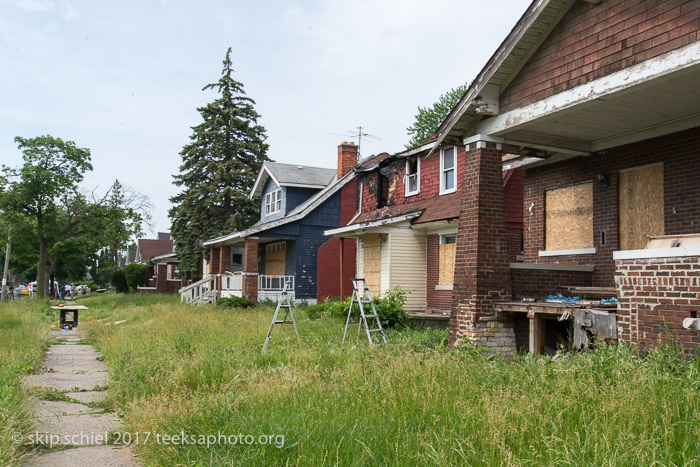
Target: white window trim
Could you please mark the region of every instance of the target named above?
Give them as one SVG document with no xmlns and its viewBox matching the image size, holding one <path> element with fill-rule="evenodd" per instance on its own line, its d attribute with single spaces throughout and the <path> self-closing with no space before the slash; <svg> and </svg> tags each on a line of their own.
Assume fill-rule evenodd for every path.
<svg viewBox="0 0 700 467">
<path fill-rule="evenodd" d="M 420 157 L 415 156 L 416 164 L 416 181 L 417 179 L 416 185 L 417 189 L 413 192 L 409 191 L 409 186 L 408 179 L 409 175 L 407 172 L 408 164 L 408 160 L 413 158 L 408 158 L 406 162 L 406 174 L 404 175 L 405 195 L 407 197 L 416 195 L 420 193 Z"/>
<path fill-rule="evenodd" d="M 265 207 L 264 205 L 265 212 L 265 216 L 271 215 L 281 211 L 281 188 L 278 189 L 266 194 L 265 197 Z M 275 201 L 272 200 L 273 195 L 275 195 Z"/>
<path fill-rule="evenodd" d="M 458 182 L 457 175 L 457 168 L 458 164 L 457 157 L 457 146 L 450 146 L 450 147 L 441 149 L 440 156 L 440 171 L 439 175 L 440 179 L 440 190 L 439 194 L 442 195 L 452 193 L 456 191 Z M 444 184 L 444 156 L 445 150 L 450 148 L 454 148 L 453 157 L 453 166 L 451 170 L 455 171 L 454 172 L 454 187 L 450 189 L 445 189 Z"/>
<path fill-rule="evenodd" d="M 457 237 L 456 239 L 457 235 L 456 233 L 450 233 L 446 234 L 441 234 L 439 237 L 439 245 L 449 244 L 445 242 L 445 239 L 448 237 L 453 237 L 455 238 L 455 242 L 452 243 L 456 243 Z"/>
</svg>

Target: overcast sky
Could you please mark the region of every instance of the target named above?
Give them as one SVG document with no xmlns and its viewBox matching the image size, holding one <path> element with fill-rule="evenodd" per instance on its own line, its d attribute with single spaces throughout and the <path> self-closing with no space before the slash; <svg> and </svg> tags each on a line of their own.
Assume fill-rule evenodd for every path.
<svg viewBox="0 0 700 467">
<path fill-rule="evenodd" d="M 270 144 L 269 157 L 275 161 L 327 167 L 336 166 L 337 144 L 353 138 L 339 136 L 362 126 L 365 131 L 382 139 L 362 145 L 362 155 L 401 151 L 408 139 L 406 130 L 420 106 L 430 106 L 443 92 L 473 79 L 530 4 L 528 0 L 450 0 L 184 1 L 104 1 L 0 0 L 0 163 L 18 167 L 22 160 L 13 137 L 32 137 L 46 134 L 71 140 L 92 151 L 94 171 L 86 175 L 83 188 L 106 190 L 115 179 L 151 197 L 157 231 L 169 231 L 168 198 L 177 192 L 171 176 L 179 171 L 181 147 L 188 142 L 192 127 L 202 121 L 196 108 L 216 98 L 212 91 L 202 92 L 203 85 L 218 81 L 227 47 L 231 46 L 236 79 L 244 84 L 247 95 L 254 99 Z"/>
</svg>

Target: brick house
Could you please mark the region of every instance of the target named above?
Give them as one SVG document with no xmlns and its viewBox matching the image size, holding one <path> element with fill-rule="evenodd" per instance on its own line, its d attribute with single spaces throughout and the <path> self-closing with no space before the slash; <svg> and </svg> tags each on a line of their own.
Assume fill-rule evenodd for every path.
<svg viewBox="0 0 700 467">
<path fill-rule="evenodd" d="M 159 232 L 157 239 L 139 239 L 137 242 L 133 260 L 129 259 L 128 263 L 133 262 L 144 264 L 148 267 L 147 274 L 147 282 L 145 287 L 139 287 L 139 291 L 144 292 L 169 293 L 177 291 L 181 283 L 181 279 L 177 271 L 178 260 L 174 250 L 173 242 L 169 233 Z"/>
<path fill-rule="evenodd" d="M 700 308 L 700 242 L 692 235 L 700 231 L 700 2 L 691 0 L 649 1 L 633 0 L 547 0 L 533 2 L 440 128 L 428 158 L 453 145 L 466 152 L 464 168 L 460 170 L 462 187 L 456 250 L 455 284 L 452 296 L 451 342 L 458 345 L 464 338 L 509 355 L 518 347 L 541 353 L 559 333 L 573 326 L 563 308 L 517 304 L 511 300 L 526 297 L 541 298 L 566 286 L 611 288 L 620 300 L 616 310 L 601 311 L 613 319 L 616 338 L 646 347 L 671 335 L 690 351 L 700 343 L 700 332 L 683 326 L 692 326 Z M 524 263 L 514 263 L 509 256 L 502 172 L 503 154 L 538 158 L 524 166 Z"/>
<path fill-rule="evenodd" d="M 189 302 L 205 303 L 223 296 L 241 296 L 254 300 L 268 298 L 276 300 L 286 281 L 291 287 L 290 294 L 298 301 L 313 303 L 328 297 L 350 294 L 354 268 L 355 246 L 353 241 L 342 242 L 324 235 L 324 231 L 349 221 L 357 209 L 357 187 L 355 173 L 350 169 L 357 164 L 358 150 L 354 143 L 344 143 L 338 146 L 338 164 L 336 169 L 332 169 L 268 162 L 263 165 L 249 197 L 260 202 L 261 219 L 248 229 L 205 241 L 204 246 L 209 248 L 209 257 L 204 266 L 204 279 L 180 289 L 181 297 Z"/>
<path fill-rule="evenodd" d="M 346 226 L 326 231 L 327 235 L 356 240 L 356 275 L 365 279 L 373 297 L 399 285 L 408 292 L 405 308 L 410 313 L 427 312 L 449 317 L 451 308 L 459 208 L 463 190 L 456 175 L 464 170 L 465 152 L 462 146 L 448 146 L 429 155 L 435 146 L 433 142 L 390 156 L 385 154 L 372 162 L 355 168 L 358 175 L 361 204 L 359 211 Z M 510 207 L 508 219 L 509 251 L 512 262 L 521 254 L 522 240 L 522 170 L 513 167 L 507 155 L 504 159 L 503 183 Z"/>
</svg>

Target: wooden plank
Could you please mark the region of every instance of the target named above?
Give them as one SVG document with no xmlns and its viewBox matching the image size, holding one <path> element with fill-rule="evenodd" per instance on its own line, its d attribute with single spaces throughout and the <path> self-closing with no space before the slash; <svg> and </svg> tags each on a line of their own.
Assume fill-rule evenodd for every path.
<svg viewBox="0 0 700 467">
<path fill-rule="evenodd" d="M 647 245 L 648 236 L 663 235 L 665 231 L 664 222 L 664 199 L 663 166 L 662 164 L 632 170 L 620 172 L 619 177 L 619 224 L 620 250 L 642 249 Z"/>
<path fill-rule="evenodd" d="M 592 181 L 583 184 L 546 191 L 545 204 L 546 250 L 564 250 L 588 248 L 593 247 L 593 198 Z"/>
<path fill-rule="evenodd" d="M 266 251 L 265 262 L 265 275 L 285 275 L 286 261 L 286 249 L 281 249 L 276 251 Z"/>
<path fill-rule="evenodd" d="M 438 285 L 452 285 L 454 281 L 454 271 L 456 252 L 456 243 L 444 244 L 439 246 L 439 272 Z"/>
<path fill-rule="evenodd" d="M 373 296 L 377 296 L 380 288 L 381 259 L 380 248 L 380 234 L 368 234 L 363 236 L 364 256 L 364 265 L 363 269 L 364 273 L 364 278 Z"/>
</svg>

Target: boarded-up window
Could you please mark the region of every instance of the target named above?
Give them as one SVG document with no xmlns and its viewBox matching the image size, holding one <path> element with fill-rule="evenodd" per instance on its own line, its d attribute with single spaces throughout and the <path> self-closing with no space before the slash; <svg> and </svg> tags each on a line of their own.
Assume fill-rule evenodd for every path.
<svg viewBox="0 0 700 467">
<path fill-rule="evenodd" d="M 583 184 L 550 190 L 546 191 L 545 204 L 546 214 L 545 218 L 546 232 L 545 238 L 546 250 L 567 250 L 589 248 L 593 248 L 593 202 L 592 181 Z"/>
<path fill-rule="evenodd" d="M 266 275 L 285 275 L 286 261 L 286 244 L 283 242 L 266 245 L 265 270 Z"/>
<path fill-rule="evenodd" d="M 438 285 L 452 285 L 454 281 L 454 270 L 456 250 L 456 236 L 453 235 L 440 236 L 439 255 L 439 270 Z"/>
<path fill-rule="evenodd" d="M 363 238 L 364 273 L 366 284 L 373 296 L 377 296 L 379 293 L 380 285 L 381 263 L 381 251 L 380 234 L 366 234 Z"/>
<path fill-rule="evenodd" d="M 663 165 L 657 165 L 619 172 L 619 192 L 620 250 L 641 249 L 645 248 L 649 236 L 658 235 L 663 235 L 665 231 L 664 220 L 664 200 Z"/>
</svg>

